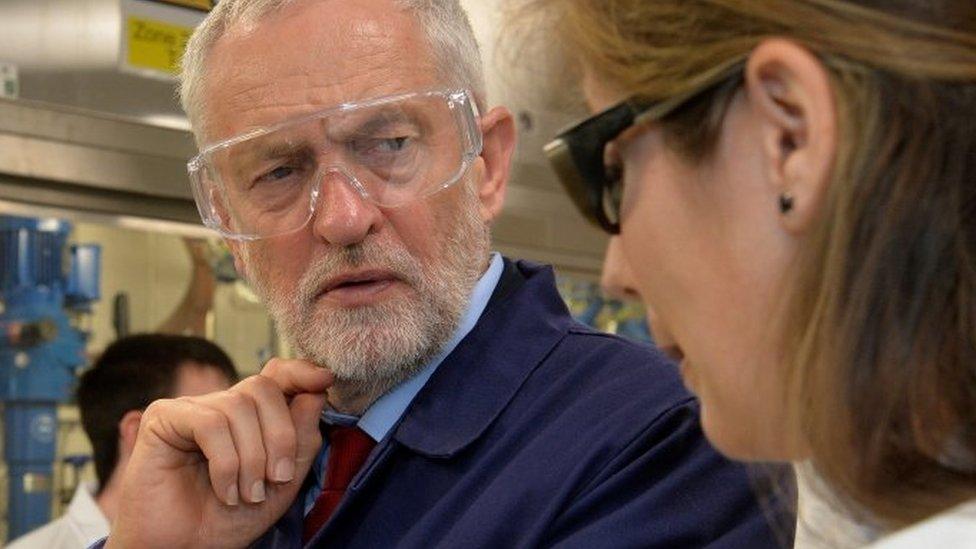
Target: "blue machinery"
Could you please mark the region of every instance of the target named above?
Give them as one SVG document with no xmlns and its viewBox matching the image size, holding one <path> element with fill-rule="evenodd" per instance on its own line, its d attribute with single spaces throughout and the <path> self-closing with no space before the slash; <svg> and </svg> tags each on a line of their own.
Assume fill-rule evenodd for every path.
<svg viewBox="0 0 976 549">
<path fill-rule="evenodd" d="M 9 524 L 8 539 L 12 539 L 47 522 L 50 516 L 57 429 L 56 404 L 68 401 L 73 389 L 76 370 L 85 364 L 85 343 L 88 335 L 79 327 L 83 316 L 90 313 L 90 304 L 99 298 L 100 247 L 96 245 L 67 245 L 71 223 L 55 219 L 38 219 L 0 216 L 0 399 L 3 405 L 4 433 L 4 458 L 7 464 L 9 483 L 8 514 Z"/>
</svg>

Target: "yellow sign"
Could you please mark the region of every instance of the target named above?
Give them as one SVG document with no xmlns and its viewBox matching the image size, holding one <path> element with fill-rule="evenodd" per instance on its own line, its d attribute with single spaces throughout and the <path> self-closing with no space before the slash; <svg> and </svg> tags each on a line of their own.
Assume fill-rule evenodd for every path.
<svg viewBox="0 0 976 549">
<path fill-rule="evenodd" d="M 207 11 L 210 11 L 215 3 L 210 0 L 155 0 L 153 1 L 169 4 Z"/>
<path fill-rule="evenodd" d="M 127 30 L 127 60 L 129 65 L 136 68 L 149 69 L 174 74 L 179 73 L 179 64 L 185 49 L 187 41 L 193 32 L 193 28 L 175 25 L 168 23 L 136 16 L 129 15 L 126 22 Z"/>
</svg>

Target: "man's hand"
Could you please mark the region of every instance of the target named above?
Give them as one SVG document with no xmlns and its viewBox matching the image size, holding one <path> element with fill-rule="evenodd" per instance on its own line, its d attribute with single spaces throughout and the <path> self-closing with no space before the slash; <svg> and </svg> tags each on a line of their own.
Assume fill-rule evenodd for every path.
<svg viewBox="0 0 976 549">
<path fill-rule="evenodd" d="M 243 380 L 229 390 L 201 396 L 161 400 L 153 403 L 144 413 L 135 447 L 124 472 L 118 512 L 108 542 L 109 548 L 200 547 L 245 547 L 273 525 L 292 503 L 320 447 L 319 417 L 326 401 L 326 390 L 333 380 L 328 372 L 305 361 L 272 359 L 259 374 Z"/>
</svg>

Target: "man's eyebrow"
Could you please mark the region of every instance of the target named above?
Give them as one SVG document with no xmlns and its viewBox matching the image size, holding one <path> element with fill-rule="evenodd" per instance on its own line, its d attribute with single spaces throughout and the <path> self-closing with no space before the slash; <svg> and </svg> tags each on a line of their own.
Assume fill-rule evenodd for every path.
<svg viewBox="0 0 976 549">
<path fill-rule="evenodd" d="M 351 116 L 345 119 L 337 120 L 329 129 L 330 136 L 368 135 L 376 133 L 392 125 L 405 123 L 417 126 L 421 125 L 414 116 L 400 110 L 389 110 L 369 114 L 368 116 Z"/>
<path fill-rule="evenodd" d="M 310 149 L 309 144 L 304 142 L 276 141 L 278 142 L 245 144 L 239 154 L 249 160 L 262 160 L 287 156 L 292 156 L 297 153 L 304 152 Z"/>
</svg>

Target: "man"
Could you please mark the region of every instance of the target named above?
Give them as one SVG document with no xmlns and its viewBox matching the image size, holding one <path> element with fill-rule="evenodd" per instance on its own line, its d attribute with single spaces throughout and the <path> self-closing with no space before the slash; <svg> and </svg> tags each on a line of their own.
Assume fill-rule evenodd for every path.
<svg viewBox="0 0 976 549">
<path fill-rule="evenodd" d="M 697 404 L 682 387 L 673 365 L 647 348 L 573 323 L 555 289 L 551 270 L 489 253 L 489 225 L 501 211 L 515 139 L 512 115 L 502 107 L 486 110 L 478 49 L 463 11 L 453 0 L 222 0 L 187 45 L 181 95 L 202 151 L 190 164 L 192 185 L 204 222 L 227 237 L 241 271 L 264 299 L 303 360 L 271 360 L 261 372 L 225 392 L 198 398 L 156 402 L 147 412 L 123 487 L 124 506 L 107 546 L 336 547 L 777 547 L 750 490 L 744 470 L 720 458 L 706 443 L 699 428 Z"/>
<path fill-rule="evenodd" d="M 122 473 L 132 453 L 143 412 L 152 401 L 162 398 L 199 395 L 227 389 L 239 379 L 230 358 L 217 346 L 203 338 L 156 334 L 141 334 L 117 340 L 107 347 L 92 367 L 81 376 L 76 394 L 83 427 L 92 445 L 97 487 L 86 483 L 79 485 L 64 516 L 14 541 L 9 547 L 13 549 L 84 549 L 109 534 L 109 525 L 117 514 Z"/>
</svg>

